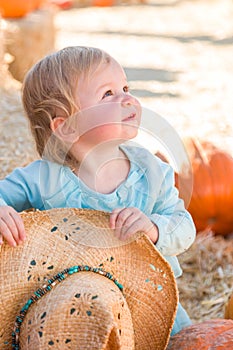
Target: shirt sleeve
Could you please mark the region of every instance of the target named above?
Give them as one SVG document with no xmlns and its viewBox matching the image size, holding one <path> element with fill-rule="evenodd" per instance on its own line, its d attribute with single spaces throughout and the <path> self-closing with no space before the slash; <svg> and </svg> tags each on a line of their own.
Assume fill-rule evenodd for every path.
<svg viewBox="0 0 233 350">
<path fill-rule="evenodd" d="M 179 194 L 174 184 L 174 171 L 169 165 L 165 164 L 164 166 L 163 177 L 159 193 L 150 216 L 151 221 L 155 223 L 159 230 L 159 238 L 156 244 L 157 249 L 164 255 L 169 256 L 175 256 L 180 254 L 187 250 L 191 246 L 195 239 L 196 235 L 196 230 L 191 216 L 185 208 L 183 200 L 179 198 Z"/>
<path fill-rule="evenodd" d="M 13 207 L 18 212 L 35 207 L 39 209 L 43 206 L 40 194 L 37 183 L 38 171 L 38 162 L 35 162 L 24 168 L 17 168 L 10 174 L 4 179 L 0 181 L 0 205 L 8 205 Z M 36 203 L 34 202 L 36 197 Z"/>
</svg>

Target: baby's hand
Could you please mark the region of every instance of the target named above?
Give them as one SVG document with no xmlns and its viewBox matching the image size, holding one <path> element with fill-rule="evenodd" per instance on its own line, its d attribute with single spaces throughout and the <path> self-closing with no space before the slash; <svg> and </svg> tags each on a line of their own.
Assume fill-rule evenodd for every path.
<svg viewBox="0 0 233 350">
<path fill-rule="evenodd" d="M 126 240 L 137 232 L 140 231 L 144 231 L 146 235 L 150 238 L 153 243 L 157 242 L 159 234 L 157 226 L 140 210 L 138 208 L 130 207 L 131 208 L 116 209 L 111 213 L 110 218 L 110 228 L 115 230 L 115 235 L 121 240 Z"/>
<path fill-rule="evenodd" d="M 0 245 L 3 244 L 3 238 L 7 241 L 9 245 L 14 247 L 21 243 L 25 240 L 26 236 L 23 221 L 21 217 L 12 207 L 8 206 L 0 206 Z"/>
</svg>

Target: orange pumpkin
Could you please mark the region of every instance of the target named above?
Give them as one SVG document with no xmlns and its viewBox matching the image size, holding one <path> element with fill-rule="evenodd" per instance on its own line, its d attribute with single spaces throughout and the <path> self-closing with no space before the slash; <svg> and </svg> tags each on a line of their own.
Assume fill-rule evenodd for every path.
<svg viewBox="0 0 233 350">
<path fill-rule="evenodd" d="M 0 0 L 0 13 L 2 17 L 9 18 L 19 18 L 24 16 L 35 9 L 36 8 L 38 8 L 43 1 L 35 0 Z"/>
<path fill-rule="evenodd" d="M 233 157 L 225 151 L 221 150 L 209 142 L 200 141 L 190 138 L 183 141 L 192 167 L 192 171 L 186 168 L 175 174 L 175 186 L 179 189 L 180 197 L 183 199 L 188 210 L 192 215 L 197 231 L 210 230 L 217 234 L 227 235 L 233 231 Z M 163 161 L 167 161 L 166 157 L 158 151 L 156 155 L 160 157 Z"/>
<path fill-rule="evenodd" d="M 167 350 L 211 350 L 209 349 L 218 350 L 233 350 L 233 320 L 213 319 L 197 324 L 189 326 L 185 328 L 175 335 L 171 337 L 168 345 Z"/>
<path fill-rule="evenodd" d="M 229 233 L 233 232 L 233 159 L 231 155 L 215 146 L 209 142 L 200 142 L 197 140 L 189 139 L 186 143 L 186 148 L 191 162 L 193 174 L 193 189 L 191 198 L 188 209 L 192 216 L 198 232 L 206 229 L 210 229 L 217 234 L 225 235 Z"/>
<path fill-rule="evenodd" d="M 227 319 L 233 319 L 233 293 L 229 298 L 227 304 L 225 305 L 225 309 L 224 318 Z"/>
<path fill-rule="evenodd" d="M 42 4 L 43 6 L 46 1 L 47 0 L 34 0 L 34 6 L 33 4 L 34 9 L 40 9 L 38 8 L 42 7 Z"/>
<path fill-rule="evenodd" d="M 113 6 L 115 2 L 113 1 L 115 0 L 93 0 L 92 2 L 92 6 L 103 7 Z"/>
</svg>

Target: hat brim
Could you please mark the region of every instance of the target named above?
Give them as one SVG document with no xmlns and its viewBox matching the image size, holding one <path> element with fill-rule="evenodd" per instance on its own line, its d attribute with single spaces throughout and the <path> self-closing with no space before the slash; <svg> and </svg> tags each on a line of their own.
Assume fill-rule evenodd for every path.
<svg viewBox="0 0 233 350">
<path fill-rule="evenodd" d="M 113 232 L 109 227 L 109 214 L 93 210 L 68 208 L 70 209 L 53 209 L 46 211 L 41 211 L 22 213 L 28 240 L 24 244 L 14 249 L 5 244 L 1 248 L 0 285 L 1 305 L 0 324 L 0 349 L 8 350 L 15 319 L 20 309 L 35 290 L 42 286 L 46 280 L 62 270 L 75 265 L 88 265 L 96 268 L 100 267 L 112 274 L 123 286 L 123 294 L 126 300 L 132 316 L 135 339 L 135 348 L 139 350 L 158 349 L 165 349 L 169 339 L 171 329 L 173 324 L 178 301 L 176 282 L 170 266 L 149 240 L 143 233 L 139 233 L 125 243 L 114 237 Z"/>
</svg>

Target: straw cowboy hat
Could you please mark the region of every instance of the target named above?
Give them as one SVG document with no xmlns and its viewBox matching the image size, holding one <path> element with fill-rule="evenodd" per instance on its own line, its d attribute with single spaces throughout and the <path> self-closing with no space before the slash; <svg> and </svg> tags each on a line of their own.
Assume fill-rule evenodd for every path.
<svg viewBox="0 0 233 350">
<path fill-rule="evenodd" d="M 100 211 L 76 209 L 55 209 L 44 211 L 25 212 L 21 214 L 24 222 L 27 234 L 26 242 L 14 249 L 5 244 L 1 247 L 0 258 L 0 349 L 23 349 L 40 350 L 55 349 L 112 350 L 158 350 L 166 348 L 176 312 L 178 300 L 174 275 L 169 265 L 145 235 L 140 232 L 125 243 L 117 239 L 109 227 L 109 214 Z"/>
</svg>

